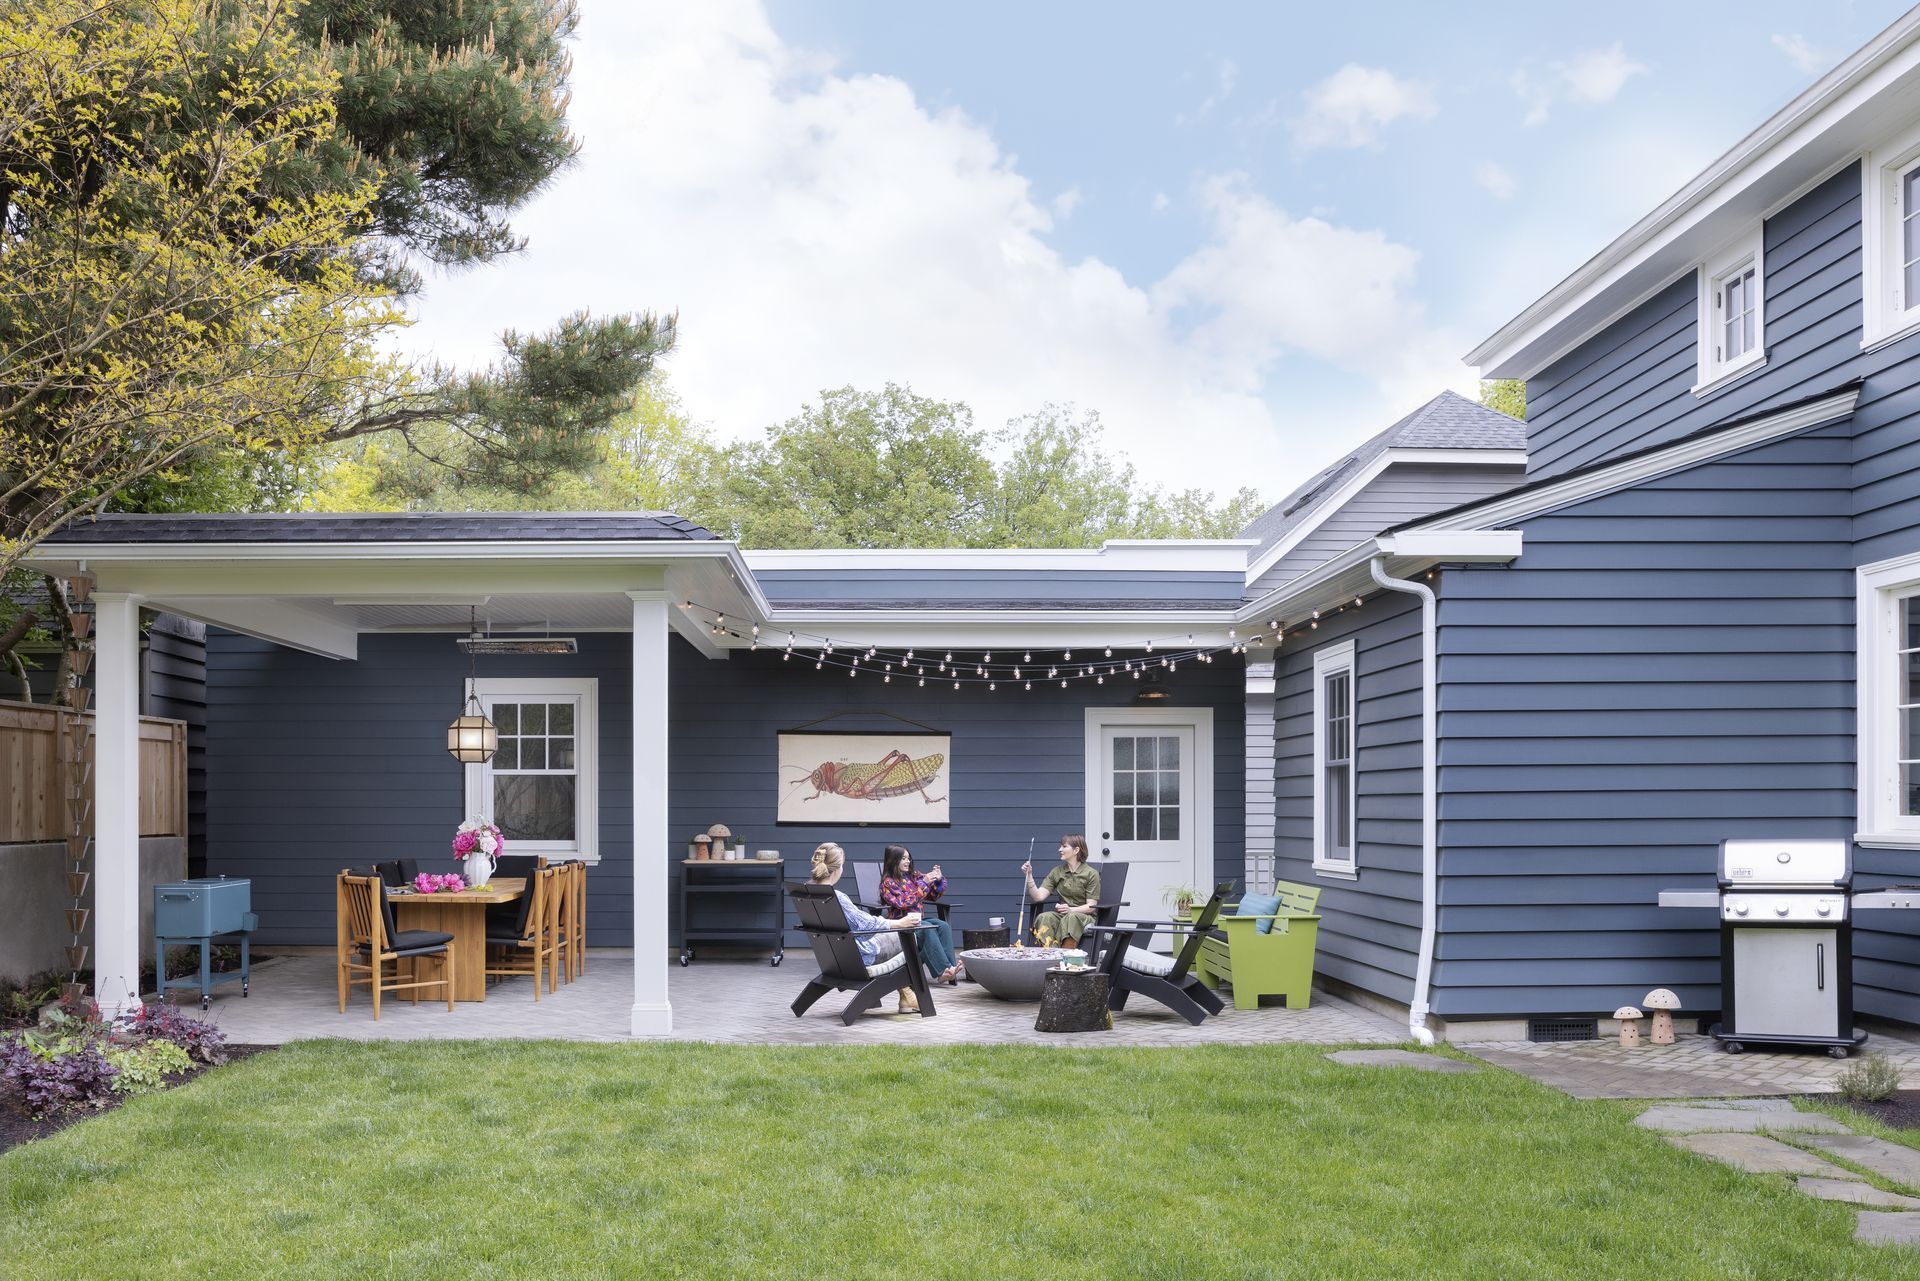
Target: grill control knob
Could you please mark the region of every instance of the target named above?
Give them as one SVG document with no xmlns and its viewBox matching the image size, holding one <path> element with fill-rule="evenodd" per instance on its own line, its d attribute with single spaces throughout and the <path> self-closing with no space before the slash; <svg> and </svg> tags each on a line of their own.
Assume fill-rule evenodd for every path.
<svg viewBox="0 0 1920 1281">
<path fill-rule="evenodd" d="M 1832 909 L 1832 905 L 1826 902 L 1822 902 L 1816 906 L 1818 914 L 1822 916 L 1826 916 L 1831 915 Z"/>
<path fill-rule="evenodd" d="M 1743 916 L 1747 915 L 1750 910 L 1749 905 L 1743 903 L 1735 905 L 1734 910 L 1736 914 Z"/>
<path fill-rule="evenodd" d="M 1785 904 L 1780 904 L 1775 907 L 1776 915 L 1783 917 L 1788 915 L 1790 911 L 1789 905 Z"/>
<path fill-rule="evenodd" d="M 1785 864 L 1791 861 L 1791 853 L 1783 851 L 1775 855 L 1778 863 Z"/>
</svg>

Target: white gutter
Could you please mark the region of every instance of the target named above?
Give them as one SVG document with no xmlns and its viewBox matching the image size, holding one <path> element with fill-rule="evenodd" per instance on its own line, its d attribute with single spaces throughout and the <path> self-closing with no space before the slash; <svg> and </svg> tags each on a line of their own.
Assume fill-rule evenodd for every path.
<svg viewBox="0 0 1920 1281">
<path fill-rule="evenodd" d="M 1413 1038 L 1422 1045 L 1432 1045 L 1436 1039 L 1427 1024 L 1431 975 L 1437 922 L 1437 670 L 1436 602 L 1432 590 L 1420 582 L 1394 578 L 1386 574 L 1384 553 L 1368 560 L 1372 580 L 1384 589 L 1415 595 L 1422 604 L 1422 668 L 1421 815 L 1422 837 L 1421 876 L 1421 928 L 1412 998 L 1409 1008 L 1409 1029 Z"/>
</svg>

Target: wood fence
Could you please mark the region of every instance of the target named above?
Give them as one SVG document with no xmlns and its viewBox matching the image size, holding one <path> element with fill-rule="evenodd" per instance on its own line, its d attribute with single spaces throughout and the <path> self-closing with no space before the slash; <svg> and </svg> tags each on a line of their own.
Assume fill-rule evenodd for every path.
<svg viewBox="0 0 1920 1281">
<path fill-rule="evenodd" d="M 59 746 L 62 736 L 73 731 L 73 720 L 90 729 L 93 713 L 75 713 L 59 707 L 0 701 L 0 780 L 7 790 L 0 797 L 0 844 L 59 841 L 67 835 Z M 140 792 L 139 809 L 141 836 L 187 836 L 187 727 L 184 721 L 142 716 L 139 749 Z M 92 750 L 89 739 L 88 770 L 91 774 Z"/>
</svg>

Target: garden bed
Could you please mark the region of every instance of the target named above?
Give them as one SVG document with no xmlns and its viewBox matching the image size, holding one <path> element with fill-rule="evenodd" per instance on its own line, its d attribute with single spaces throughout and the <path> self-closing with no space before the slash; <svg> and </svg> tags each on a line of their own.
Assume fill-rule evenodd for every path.
<svg viewBox="0 0 1920 1281">
<path fill-rule="evenodd" d="M 1820 1101 L 1834 1106 L 1845 1107 L 1872 1118 L 1893 1129 L 1920 1131 L 1920 1090 L 1900 1090 L 1883 1100 L 1852 1100 L 1841 1094 L 1813 1096 Z"/>
</svg>

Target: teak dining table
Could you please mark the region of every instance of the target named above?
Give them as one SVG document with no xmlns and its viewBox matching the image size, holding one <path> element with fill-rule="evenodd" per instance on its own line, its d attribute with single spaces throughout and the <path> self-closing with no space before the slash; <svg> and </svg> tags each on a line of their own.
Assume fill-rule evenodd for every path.
<svg viewBox="0 0 1920 1281">
<path fill-rule="evenodd" d="M 526 878 L 496 877 L 487 889 L 436 892 L 431 894 L 387 891 L 397 930 L 428 930 L 453 934 L 452 950 L 456 968 L 455 999 L 461 1001 L 485 1001 L 486 995 L 485 952 L 486 929 L 485 914 L 487 906 L 517 901 L 527 893 Z"/>
</svg>

